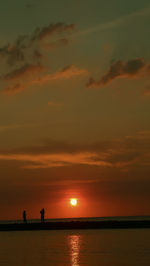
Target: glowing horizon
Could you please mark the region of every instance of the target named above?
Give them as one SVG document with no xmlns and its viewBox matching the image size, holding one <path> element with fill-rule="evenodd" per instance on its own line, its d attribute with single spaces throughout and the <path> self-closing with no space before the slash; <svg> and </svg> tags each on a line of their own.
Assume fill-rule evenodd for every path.
<svg viewBox="0 0 150 266">
<path fill-rule="evenodd" d="M 22 211 L 26 209 L 28 217 L 39 217 L 39 209 L 45 208 L 45 215 L 50 218 L 61 217 L 82 217 L 150 215 L 150 122 L 150 37 L 148 33 L 150 25 L 150 8 L 148 0 L 138 1 L 124 1 L 114 0 L 72 1 L 68 0 L 42 1 L 29 0 L 15 1 L 6 0 L 1 3 L 0 13 L 1 17 L 0 72 L 0 195 L 0 219 L 22 219 Z M 78 200 L 76 205 L 70 205 L 70 198 Z"/>
</svg>

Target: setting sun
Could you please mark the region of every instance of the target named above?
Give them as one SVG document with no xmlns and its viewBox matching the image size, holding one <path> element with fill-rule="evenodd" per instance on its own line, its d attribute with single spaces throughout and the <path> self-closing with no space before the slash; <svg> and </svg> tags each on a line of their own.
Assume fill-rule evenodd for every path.
<svg viewBox="0 0 150 266">
<path fill-rule="evenodd" d="M 72 206 L 76 206 L 77 204 L 77 199 L 76 198 L 72 198 L 71 200 L 70 198 L 70 203 Z"/>
</svg>

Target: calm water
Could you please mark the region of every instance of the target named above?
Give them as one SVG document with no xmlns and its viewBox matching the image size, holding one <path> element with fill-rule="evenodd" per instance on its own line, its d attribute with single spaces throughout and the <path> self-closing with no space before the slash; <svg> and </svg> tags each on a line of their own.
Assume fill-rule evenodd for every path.
<svg viewBox="0 0 150 266">
<path fill-rule="evenodd" d="M 93 265 L 102 266 L 121 266 L 123 265 L 150 266 L 150 229 L 141 229 L 139 230 L 94 230 L 52 231 L 10 232 L 0 232 L 0 265 L 19 266 L 53 266 L 57 265 L 64 266 L 77 266 L 84 265 L 95 266 Z"/>
</svg>

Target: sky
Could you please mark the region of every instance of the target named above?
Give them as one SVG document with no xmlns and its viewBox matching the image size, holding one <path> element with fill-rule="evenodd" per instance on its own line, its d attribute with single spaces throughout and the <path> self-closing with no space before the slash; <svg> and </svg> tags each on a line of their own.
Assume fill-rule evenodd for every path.
<svg viewBox="0 0 150 266">
<path fill-rule="evenodd" d="M 150 215 L 150 48 L 150 7 L 149 0 L 92 0 L 61 0 L 50 1 L 46 0 L 6 0 L 1 3 L 0 14 L 1 19 L 0 30 L 0 211 L 0 219 L 21 219 L 23 210 L 27 210 L 27 219 L 40 218 L 40 209 L 44 207 L 46 218 L 115 216 Z M 78 198 L 78 207 L 70 207 L 69 198 Z"/>
</svg>

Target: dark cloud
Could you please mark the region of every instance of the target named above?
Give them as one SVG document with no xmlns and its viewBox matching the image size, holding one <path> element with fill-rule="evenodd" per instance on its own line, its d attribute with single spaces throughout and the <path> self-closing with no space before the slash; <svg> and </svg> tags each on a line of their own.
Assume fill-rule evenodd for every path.
<svg viewBox="0 0 150 266">
<path fill-rule="evenodd" d="M 27 64 L 23 65 L 23 66 L 8 73 L 2 78 L 5 80 L 10 81 L 25 77 L 29 76 L 29 75 L 31 76 L 32 75 L 40 72 L 43 71 L 43 67 L 39 64 L 40 65 Z"/>
<path fill-rule="evenodd" d="M 30 57 L 36 57 L 36 59 L 40 59 L 41 57 L 41 52 L 39 46 L 39 42 L 53 36 L 55 34 L 64 34 L 70 32 L 74 30 L 75 26 L 74 24 L 67 24 L 59 22 L 60 23 L 52 24 L 42 28 L 38 28 L 30 35 L 22 35 L 18 37 L 14 43 L 10 44 L 9 43 L 2 47 L 0 47 L 0 57 L 5 59 L 8 65 L 13 65 L 27 60 L 30 53 Z M 57 40 L 55 41 L 58 46 L 57 41 L 61 45 L 67 44 L 67 38 L 65 38 L 61 37 L 58 41 Z"/>
<path fill-rule="evenodd" d="M 74 24 L 67 25 L 63 23 L 59 23 L 61 22 L 55 24 L 51 24 L 45 27 L 41 28 L 37 28 L 34 32 L 32 37 L 31 38 L 32 41 L 39 40 L 40 40 L 40 41 L 52 36 L 54 34 L 59 34 L 63 32 L 63 33 L 65 32 L 74 30 L 75 26 Z"/>
<path fill-rule="evenodd" d="M 1 92 L 8 94 L 18 93 L 24 89 L 24 88 L 43 83 L 53 79 L 68 78 L 74 75 L 79 75 L 81 71 L 72 66 L 70 66 L 61 70 L 57 71 L 53 74 L 45 74 L 42 78 L 38 75 L 45 69 L 43 65 L 43 59 L 45 55 L 45 52 L 47 52 L 53 48 L 66 45 L 70 42 L 66 36 L 69 32 L 73 31 L 75 26 L 74 24 L 67 24 L 59 22 L 61 23 L 50 24 L 46 27 L 38 28 L 30 35 L 23 35 L 19 36 L 14 43 L 10 44 L 9 43 L 0 48 L 0 57 L 3 64 L 3 69 L 8 68 L 7 73 L 1 73 L 0 80 L 8 83 Z M 53 35 L 56 37 L 53 39 Z M 4 67 L 6 63 L 7 67 Z M 47 42 L 43 41 L 47 40 Z"/>
<path fill-rule="evenodd" d="M 23 43 L 24 42 L 24 38 L 25 38 L 23 35 L 21 38 L 20 36 L 14 44 L 8 44 L 0 48 L 0 57 L 6 60 L 6 63 L 9 65 L 14 65 L 12 64 L 20 62 L 24 61 L 25 57 L 24 52 L 25 47 Z"/>
<path fill-rule="evenodd" d="M 20 92 L 24 90 L 27 86 L 28 84 L 29 86 L 32 81 L 34 77 L 38 78 L 38 76 L 42 71 L 43 73 L 44 67 L 40 64 L 35 65 L 31 64 L 26 64 L 4 75 L 1 79 L 2 80 L 11 84 L 5 87 L 2 91 L 2 93 L 9 95 L 15 94 Z"/>
<path fill-rule="evenodd" d="M 142 58 L 136 58 L 138 59 L 133 59 L 126 62 L 124 62 L 120 60 L 113 63 L 109 68 L 107 72 L 99 81 L 95 81 L 95 79 L 91 77 L 87 83 L 86 86 L 87 88 L 92 87 L 101 87 L 106 85 L 114 80 L 118 78 L 124 78 L 122 77 L 132 78 L 137 77 L 144 68 L 148 66 L 147 65 Z"/>
<path fill-rule="evenodd" d="M 40 64 L 35 65 L 31 64 L 27 64 L 23 66 L 6 74 L 5 76 L 1 77 L 1 80 L 8 81 L 6 82 L 11 82 L 11 84 L 6 87 L 1 91 L 5 94 L 6 94 L 10 95 L 18 93 L 25 89 L 35 85 L 38 86 L 45 84 L 47 84 L 52 81 L 55 80 L 69 79 L 75 76 L 78 76 L 87 74 L 87 71 L 84 69 L 79 69 L 72 65 L 67 66 L 51 74 L 47 73 L 42 73 L 44 69 L 44 67 Z"/>
<path fill-rule="evenodd" d="M 33 61 L 35 61 L 40 62 L 43 57 L 41 52 L 37 49 L 35 49 L 34 51 L 33 49 L 33 54 L 32 55 Z"/>
</svg>

